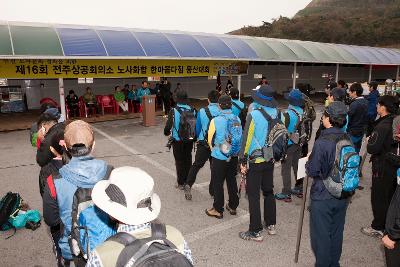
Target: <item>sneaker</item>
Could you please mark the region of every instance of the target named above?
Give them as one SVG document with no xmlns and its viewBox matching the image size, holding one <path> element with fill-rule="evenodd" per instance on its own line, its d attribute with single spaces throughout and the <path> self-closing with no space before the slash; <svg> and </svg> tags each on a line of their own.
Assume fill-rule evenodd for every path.
<svg viewBox="0 0 400 267">
<path fill-rule="evenodd" d="M 186 201 L 187 200 L 192 200 L 191 186 L 190 188 L 190 186 L 186 184 L 184 187 L 184 192 Z"/>
<path fill-rule="evenodd" d="M 275 235 L 277 234 L 275 225 L 268 225 L 270 226 L 266 226 L 267 233 L 270 235 Z"/>
<path fill-rule="evenodd" d="M 236 209 L 231 209 L 227 203 L 225 207 L 228 212 L 232 215 L 237 215 L 237 213 Z"/>
<path fill-rule="evenodd" d="M 282 200 L 286 202 L 290 202 L 292 201 L 291 196 L 292 195 L 281 193 L 277 193 L 279 194 L 275 194 L 275 199 L 280 200 Z"/>
<path fill-rule="evenodd" d="M 302 198 L 303 196 L 303 188 L 301 187 L 296 187 L 296 186 L 291 190 L 291 194 L 292 194 L 298 197 L 298 198 Z"/>
<path fill-rule="evenodd" d="M 209 209 L 206 209 L 205 212 L 208 216 L 218 218 L 216 219 L 221 219 L 223 218 L 223 214 L 218 212 L 213 208 Z"/>
<path fill-rule="evenodd" d="M 263 240 L 263 236 L 261 235 L 261 231 L 259 232 L 246 231 L 244 232 L 240 232 L 239 235 L 240 238 L 247 241 L 251 241 L 262 242 Z"/>
<path fill-rule="evenodd" d="M 382 231 L 376 230 L 369 226 L 370 227 L 365 227 L 361 228 L 361 232 L 366 235 L 373 237 L 375 237 L 382 238 L 384 235 Z"/>
<path fill-rule="evenodd" d="M 184 190 L 184 185 L 181 185 L 177 183 L 176 185 L 175 183 L 175 188 L 179 189 L 180 190 Z"/>
</svg>

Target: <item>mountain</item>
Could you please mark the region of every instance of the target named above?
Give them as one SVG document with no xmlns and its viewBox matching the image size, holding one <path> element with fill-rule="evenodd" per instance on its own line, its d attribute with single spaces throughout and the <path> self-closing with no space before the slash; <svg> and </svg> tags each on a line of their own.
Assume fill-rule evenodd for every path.
<svg viewBox="0 0 400 267">
<path fill-rule="evenodd" d="M 305 8 L 297 13 L 293 18 L 281 17 L 270 22 L 263 21 L 261 26 L 246 26 L 238 30 L 233 31 L 229 34 L 257 36 L 275 38 L 304 40 L 320 42 L 337 43 L 359 45 L 394 47 L 400 47 L 400 0 L 314 0 Z"/>
</svg>

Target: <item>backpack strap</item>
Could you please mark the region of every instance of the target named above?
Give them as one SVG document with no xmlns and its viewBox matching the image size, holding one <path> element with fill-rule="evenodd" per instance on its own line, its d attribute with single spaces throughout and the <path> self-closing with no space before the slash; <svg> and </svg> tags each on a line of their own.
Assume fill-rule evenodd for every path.
<svg viewBox="0 0 400 267">
<path fill-rule="evenodd" d="M 258 108 L 260 109 L 257 109 L 264 117 L 267 121 L 268 123 L 268 133 L 270 133 L 271 129 L 271 123 L 269 123 L 273 120 L 272 117 L 262 108 Z M 278 118 L 280 114 L 280 113 L 279 109 L 278 112 Z"/>
<path fill-rule="evenodd" d="M 156 238 L 165 239 L 166 237 L 166 228 L 165 224 L 156 223 L 152 222 L 151 225 L 152 237 Z"/>
<path fill-rule="evenodd" d="M 239 108 L 241 107 L 236 103 L 232 101 L 232 103 L 235 107 L 241 111 L 242 111 L 243 108 Z"/>
<path fill-rule="evenodd" d="M 129 234 L 125 232 L 119 232 L 113 236 L 109 237 L 106 241 L 113 241 L 123 245 L 125 247 L 127 246 L 136 240 L 136 238 L 130 234 Z"/>
<path fill-rule="evenodd" d="M 205 113 L 209 120 L 210 121 L 211 121 L 213 117 L 208 107 L 205 107 L 204 109 Z"/>
<path fill-rule="evenodd" d="M 289 109 L 289 110 L 294 112 L 294 113 L 297 117 L 298 120 L 295 126 L 296 131 L 297 130 L 299 125 L 300 125 L 301 121 L 301 117 L 299 113 L 294 109 Z"/>
<path fill-rule="evenodd" d="M 110 176 L 112 171 L 114 168 L 112 165 L 107 165 L 107 170 L 105 176 L 104 175 L 103 180 L 108 180 Z"/>
</svg>

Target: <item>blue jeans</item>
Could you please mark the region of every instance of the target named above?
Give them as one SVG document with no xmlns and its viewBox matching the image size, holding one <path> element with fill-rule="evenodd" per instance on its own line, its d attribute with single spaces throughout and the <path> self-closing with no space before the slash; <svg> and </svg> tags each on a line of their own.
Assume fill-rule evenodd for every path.
<svg viewBox="0 0 400 267">
<path fill-rule="evenodd" d="M 356 152 L 359 153 L 361 148 L 362 143 L 363 135 L 357 136 L 349 135 L 351 140 L 353 143 L 355 147 Z"/>
<path fill-rule="evenodd" d="M 311 246 L 316 259 L 315 267 L 340 267 L 339 263 L 342 251 L 343 235 L 345 219 L 348 202 L 346 199 L 342 200 L 336 199 L 330 199 L 326 200 L 311 200 L 310 223 L 310 230 Z"/>
</svg>

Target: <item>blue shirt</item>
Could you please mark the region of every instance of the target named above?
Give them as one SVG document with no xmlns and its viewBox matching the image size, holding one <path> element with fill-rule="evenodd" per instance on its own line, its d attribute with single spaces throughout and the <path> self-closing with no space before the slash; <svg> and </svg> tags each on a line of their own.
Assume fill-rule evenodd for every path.
<svg viewBox="0 0 400 267">
<path fill-rule="evenodd" d="M 196 132 L 197 140 L 202 141 L 204 141 L 207 137 L 205 136 L 208 130 L 209 123 L 210 121 L 206 113 L 205 108 L 201 108 L 197 116 L 196 127 Z M 211 114 L 212 118 L 217 117 L 220 113 L 220 109 L 217 103 L 211 103 L 207 106 Z"/>
<path fill-rule="evenodd" d="M 232 111 L 232 112 L 235 116 L 239 116 L 239 115 L 241 111 L 245 106 L 245 104 L 239 100 L 235 99 L 232 99 L 232 109 L 231 107 Z M 236 104 L 239 107 L 236 107 L 235 105 Z M 235 103 L 234 105 L 233 103 Z"/>
<path fill-rule="evenodd" d="M 299 115 L 301 121 L 304 112 L 302 108 L 297 106 L 291 105 L 289 105 L 287 110 L 286 112 L 289 116 L 289 124 L 287 128 L 289 133 L 295 133 L 297 129 L 296 128 L 297 123 L 298 125 L 299 119 L 298 115 Z M 284 116 L 282 113 L 281 118 L 282 122 L 286 125 Z M 292 145 L 293 143 L 293 141 L 289 139 L 288 141 L 288 145 Z M 294 111 L 292 110 L 294 110 L 299 114 L 297 115 Z"/>
</svg>

